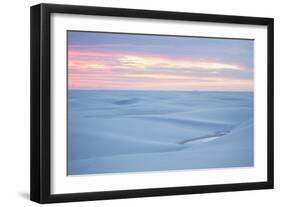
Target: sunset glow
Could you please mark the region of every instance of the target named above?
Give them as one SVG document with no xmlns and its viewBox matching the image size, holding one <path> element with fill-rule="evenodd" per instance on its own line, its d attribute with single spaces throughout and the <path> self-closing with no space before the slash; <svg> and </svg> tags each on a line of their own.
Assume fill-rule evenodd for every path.
<svg viewBox="0 0 281 207">
<path fill-rule="evenodd" d="M 136 90 L 210 90 L 253 91 L 253 40 L 218 39 L 210 38 L 179 37 L 171 36 L 143 35 L 91 32 L 76 32 L 72 31 L 68 33 L 68 85 L 69 89 Z"/>
</svg>

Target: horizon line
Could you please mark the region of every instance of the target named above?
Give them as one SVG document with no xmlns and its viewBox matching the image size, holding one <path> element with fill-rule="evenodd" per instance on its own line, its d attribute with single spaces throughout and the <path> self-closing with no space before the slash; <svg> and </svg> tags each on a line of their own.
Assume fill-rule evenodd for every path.
<svg viewBox="0 0 281 207">
<path fill-rule="evenodd" d="M 172 90 L 166 89 L 168 90 L 162 89 L 152 89 L 148 90 L 134 89 L 89 89 L 85 88 L 81 89 L 77 88 L 73 89 L 69 88 L 66 90 L 71 91 L 151 91 L 168 92 L 254 92 L 254 90 Z"/>
</svg>

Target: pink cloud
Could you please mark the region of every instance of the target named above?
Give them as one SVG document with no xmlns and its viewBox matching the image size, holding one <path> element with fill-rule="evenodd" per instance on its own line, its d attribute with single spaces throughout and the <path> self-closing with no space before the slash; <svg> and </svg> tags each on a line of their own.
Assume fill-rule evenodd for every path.
<svg viewBox="0 0 281 207">
<path fill-rule="evenodd" d="M 185 89 L 185 90 L 198 88 L 207 89 L 213 89 L 222 87 L 226 88 L 249 89 L 253 88 L 253 80 L 237 80 L 226 77 L 211 77 L 202 75 L 202 77 L 187 75 L 183 75 L 178 71 L 182 71 L 190 69 L 199 69 L 203 71 L 219 71 L 229 69 L 243 71 L 244 69 L 240 64 L 228 63 L 216 60 L 212 60 L 207 58 L 192 58 L 188 57 L 184 58 L 156 55 L 150 55 L 142 53 L 137 54 L 122 52 L 108 52 L 88 50 L 83 50 L 75 48 L 69 48 L 68 55 L 68 83 L 70 89 L 128 89 L 132 88 L 137 89 Z M 157 73 L 157 68 L 169 70 L 174 74 L 161 73 Z"/>
</svg>

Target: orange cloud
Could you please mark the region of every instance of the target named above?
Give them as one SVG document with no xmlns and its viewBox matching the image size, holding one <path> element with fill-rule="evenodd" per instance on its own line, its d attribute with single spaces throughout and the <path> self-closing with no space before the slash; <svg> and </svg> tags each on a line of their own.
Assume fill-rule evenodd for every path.
<svg viewBox="0 0 281 207">
<path fill-rule="evenodd" d="M 217 70 L 229 69 L 238 70 L 243 70 L 242 66 L 235 64 L 231 64 L 210 60 L 199 60 L 188 58 L 172 58 L 162 57 L 141 56 L 125 55 L 119 58 L 120 62 L 125 65 L 142 69 L 149 68 L 157 67 L 161 66 L 163 68 L 187 69 L 194 69 Z"/>
</svg>

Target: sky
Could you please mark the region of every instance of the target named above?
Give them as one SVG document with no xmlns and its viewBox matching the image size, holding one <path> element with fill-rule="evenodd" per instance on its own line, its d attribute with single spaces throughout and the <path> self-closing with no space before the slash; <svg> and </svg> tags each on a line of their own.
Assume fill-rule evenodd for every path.
<svg viewBox="0 0 281 207">
<path fill-rule="evenodd" d="M 253 55 L 254 40 L 212 38 L 198 37 L 151 35 L 131 34 L 96 32 L 88 32 L 68 31 L 68 89 L 118 90 L 181 90 L 188 91 L 193 90 L 216 91 L 253 91 Z"/>
</svg>

